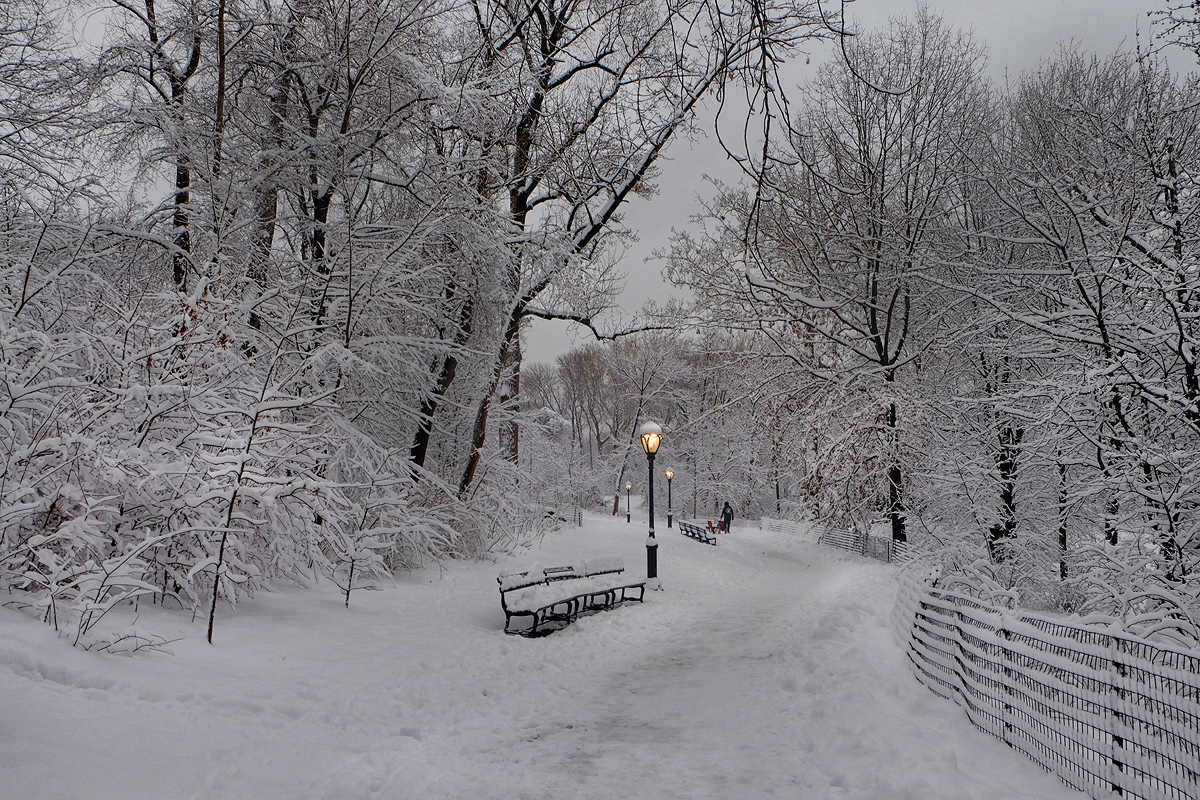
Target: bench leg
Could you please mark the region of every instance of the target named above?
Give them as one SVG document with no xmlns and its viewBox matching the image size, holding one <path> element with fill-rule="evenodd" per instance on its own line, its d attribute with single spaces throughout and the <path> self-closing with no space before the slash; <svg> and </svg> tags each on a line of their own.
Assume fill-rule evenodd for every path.
<svg viewBox="0 0 1200 800">
<path fill-rule="evenodd" d="M 615 603 L 614 593 L 610 591 L 604 591 L 587 595 L 584 607 L 588 610 L 596 610 L 601 611 L 611 609 Z"/>
</svg>

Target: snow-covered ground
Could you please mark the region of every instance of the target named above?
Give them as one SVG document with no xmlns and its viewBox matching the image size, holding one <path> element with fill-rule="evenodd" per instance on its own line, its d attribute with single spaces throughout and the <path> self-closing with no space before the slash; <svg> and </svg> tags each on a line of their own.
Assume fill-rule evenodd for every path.
<svg viewBox="0 0 1200 800">
<path fill-rule="evenodd" d="M 138 628 L 174 639 L 170 654 L 106 655 L 71 648 L 48 628 L 17 612 L 0 608 L 0 797 L 27 800 L 133 798 L 457 798 L 506 800 L 556 798 L 713 798 L 1062 799 L 1083 797 L 968 723 L 955 705 L 938 699 L 913 679 L 889 628 L 896 568 L 741 524 L 714 549 L 660 527 L 660 572 L 665 588 L 639 603 L 586 618 L 548 637 L 532 640 L 505 635 L 495 576 L 500 568 L 525 563 L 556 564 L 596 555 L 621 554 L 632 573 L 644 574 L 645 522 L 627 525 L 623 516 L 589 518 L 584 526 L 549 536 L 538 550 L 497 564 L 457 563 L 400 577 L 383 591 L 355 593 L 348 611 L 332 587 L 314 591 L 286 588 L 219 612 L 214 646 L 204 642 L 204 620 L 143 608 Z"/>
</svg>

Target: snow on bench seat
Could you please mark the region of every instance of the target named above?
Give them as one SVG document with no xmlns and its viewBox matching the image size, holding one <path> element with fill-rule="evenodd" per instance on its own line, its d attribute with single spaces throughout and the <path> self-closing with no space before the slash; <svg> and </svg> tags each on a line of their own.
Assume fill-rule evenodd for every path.
<svg viewBox="0 0 1200 800">
<path fill-rule="evenodd" d="M 569 623 L 583 614 L 614 608 L 627 600 L 644 601 L 645 582 L 623 576 L 624 566 L 621 557 L 607 556 L 588 560 L 579 565 L 565 565 L 545 568 L 533 567 L 519 572 L 511 571 L 498 575 L 502 603 L 506 616 L 505 632 L 530 636 L 548 633 Z M 514 617 L 530 617 L 530 627 L 523 629 L 511 629 Z"/>
<path fill-rule="evenodd" d="M 618 556 L 602 556 L 589 559 L 583 563 L 584 576 L 592 576 L 607 573 L 619 573 L 624 571 L 623 559 Z"/>
<path fill-rule="evenodd" d="M 568 583 L 555 582 L 527 587 L 510 593 L 506 600 L 508 607 L 514 611 L 534 611 L 578 598 L 604 594 L 623 587 L 625 583 L 623 580 L 602 576 L 598 577 L 573 579 Z"/>
<path fill-rule="evenodd" d="M 502 572 L 498 577 L 501 593 L 507 592 L 527 586 L 543 583 L 545 579 L 542 567 L 538 565 L 521 571 Z"/>
</svg>

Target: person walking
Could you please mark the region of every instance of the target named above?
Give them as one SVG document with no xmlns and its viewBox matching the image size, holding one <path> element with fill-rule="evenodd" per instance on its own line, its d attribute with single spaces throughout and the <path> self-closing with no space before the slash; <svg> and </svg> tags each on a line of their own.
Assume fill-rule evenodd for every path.
<svg viewBox="0 0 1200 800">
<path fill-rule="evenodd" d="M 730 531 L 734 515 L 733 510 L 729 502 L 725 501 L 721 514 L 721 526 L 725 533 L 729 533 Z"/>
</svg>

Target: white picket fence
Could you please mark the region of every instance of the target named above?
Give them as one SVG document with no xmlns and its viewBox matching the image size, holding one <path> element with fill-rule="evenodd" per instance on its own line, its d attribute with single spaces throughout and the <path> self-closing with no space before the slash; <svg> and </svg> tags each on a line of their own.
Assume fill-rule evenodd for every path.
<svg viewBox="0 0 1200 800">
<path fill-rule="evenodd" d="M 931 584 L 932 574 L 912 574 L 903 579 L 894 619 L 916 677 L 935 693 L 959 703 L 975 726 L 1003 740 L 1073 787 L 1095 798 L 1123 797 L 1138 800 L 1200 800 L 1200 655 L 1119 633 L 1047 617 L 989 607 L 969 595 L 938 590 Z"/>
</svg>

